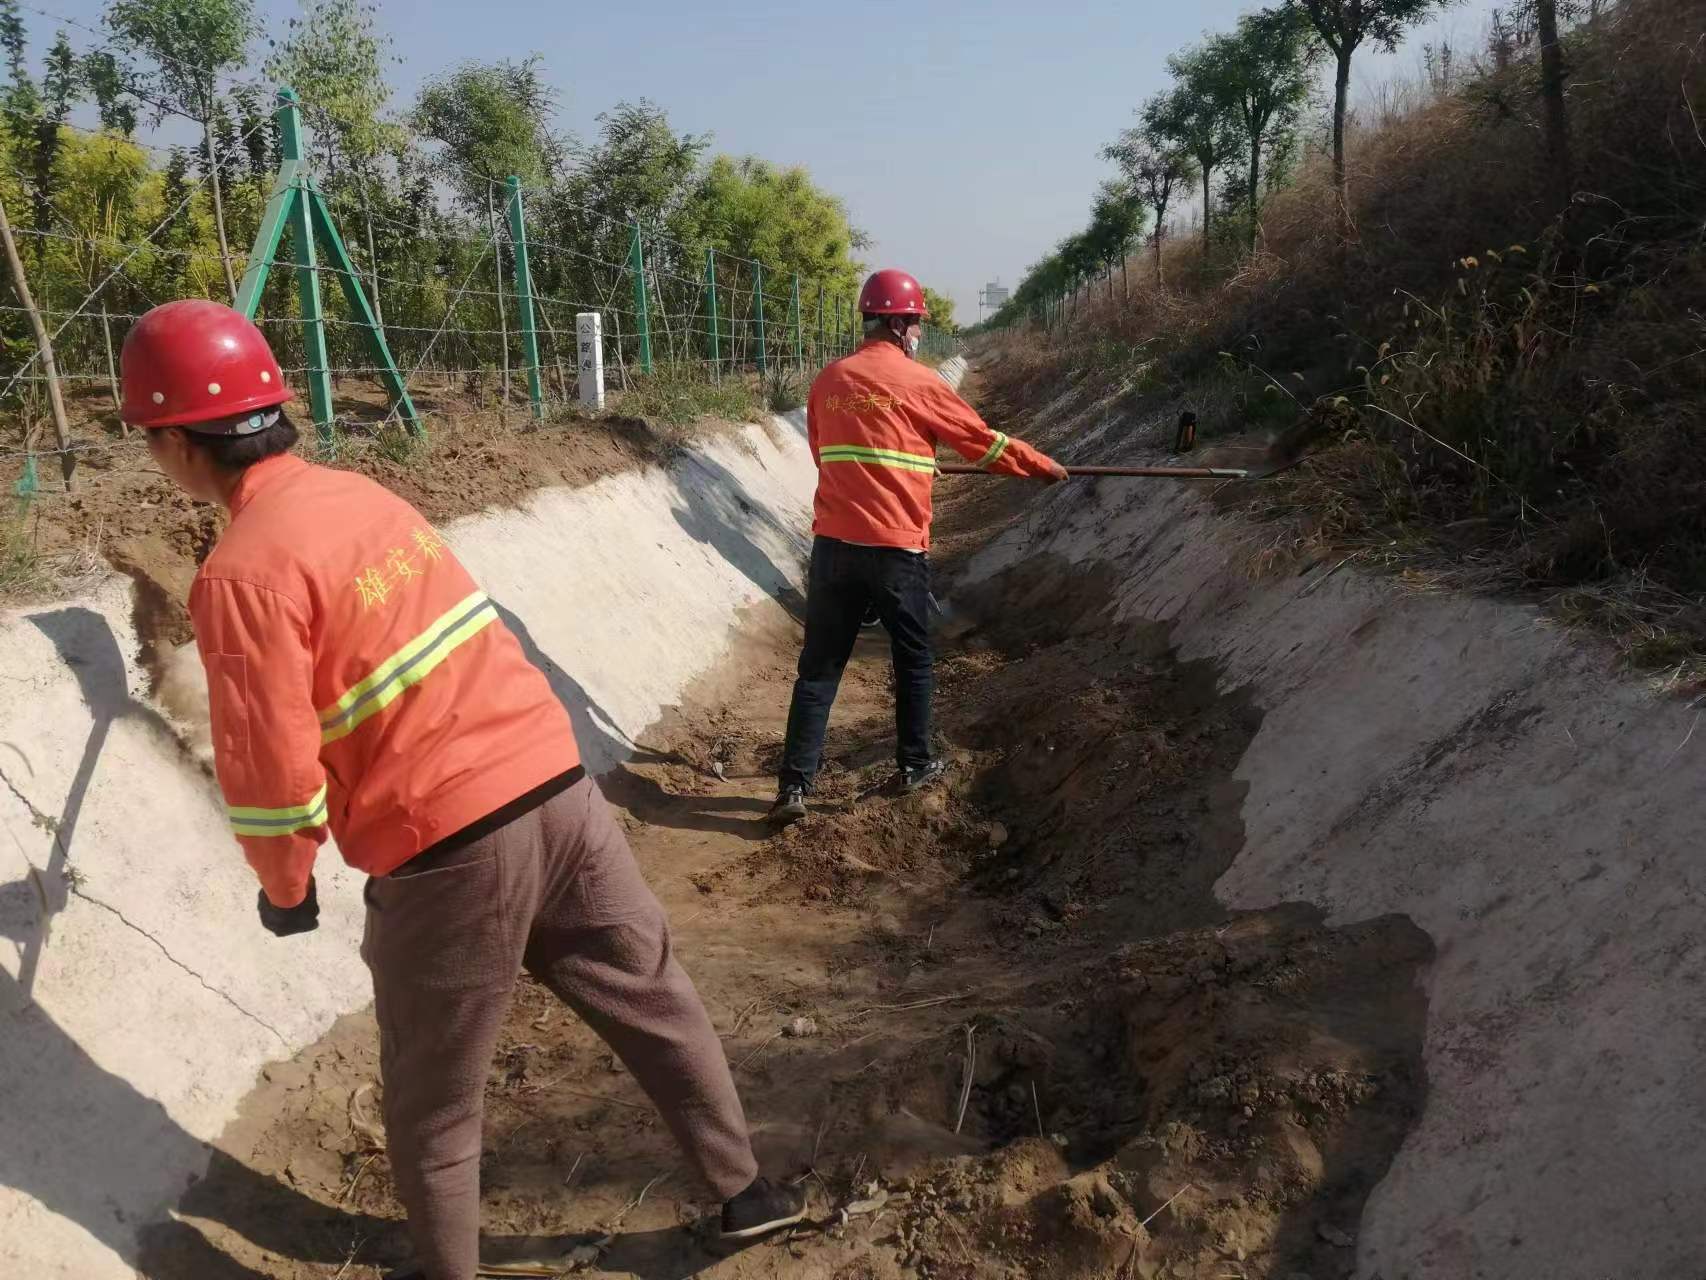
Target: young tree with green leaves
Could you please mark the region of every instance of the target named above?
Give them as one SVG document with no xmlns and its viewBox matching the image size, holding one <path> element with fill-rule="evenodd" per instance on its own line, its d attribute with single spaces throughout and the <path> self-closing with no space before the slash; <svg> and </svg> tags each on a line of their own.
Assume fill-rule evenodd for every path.
<svg viewBox="0 0 1706 1280">
<path fill-rule="evenodd" d="M 387 68 L 401 61 L 391 53 L 392 41 L 377 27 L 378 8 L 361 0 L 306 0 L 301 16 L 289 19 L 286 33 L 264 65 L 268 76 L 298 93 L 304 118 L 328 176 L 350 169 L 369 179 L 377 159 L 403 145 L 405 134 L 401 126 L 387 117 L 392 91 L 385 77 Z"/>
<path fill-rule="evenodd" d="M 1156 285 L 1164 286 L 1163 247 L 1167 216 L 1178 190 L 1196 179 L 1196 167 L 1190 156 L 1175 146 L 1140 127 L 1124 130 L 1117 141 L 1104 149 L 1103 155 L 1118 166 L 1126 183 L 1154 218 L 1152 236 Z"/>
<path fill-rule="evenodd" d="M 226 230 L 222 186 L 215 134 L 220 75 L 243 66 L 256 29 L 251 0 L 113 0 L 104 18 L 121 47 L 152 60 L 155 65 L 147 83 L 157 110 L 181 113 L 202 125 L 206 166 L 219 249 L 230 299 L 235 302 L 237 287 Z"/>
<path fill-rule="evenodd" d="M 687 239 L 699 220 L 691 213 L 701 180 L 702 158 L 711 141 L 709 135 L 677 134 L 662 109 L 644 99 L 636 103 L 623 102 L 598 117 L 600 132 L 596 142 L 570 148 L 576 162 L 574 171 L 561 181 L 548 209 L 543 211 L 556 239 L 566 235 L 607 261 L 619 261 L 627 253 L 631 224 L 638 222 L 677 239 Z M 684 275 L 697 275 L 697 263 L 677 263 Z"/>
<path fill-rule="evenodd" d="M 363 0 L 305 0 L 302 16 L 289 19 L 286 36 L 266 62 L 267 75 L 297 92 L 313 144 L 319 151 L 331 196 L 352 192 L 365 226 L 369 271 L 368 293 L 377 314 L 384 319 L 373 217 L 373 195 L 382 189 L 379 170 L 382 158 L 407 146 L 407 135 L 401 126 L 387 116 L 392 91 L 385 77 L 388 66 L 401 62 L 391 51 L 391 38 L 379 29 L 377 8 Z"/>
<path fill-rule="evenodd" d="M 1457 0 L 1286 0 L 1286 4 L 1308 20 L 1336 62 L 1333 120 L 1333 167 L 1341 234 L 1349 238 L 1350 220 L 1345 154 L 1345 129 L 1352 60 L 1357 50 L 1369 43 L 1387 51 L 1395 50 L 1406 28 L 1419 24 Z"/>
<path fill-rule="evenodd" d="M 1088 250 L 1097 267 L 1110 273 L 1116 262 L 1123 265 L 1133 243 L 1141 236 L 1147 211 L 1132 189 L 1122 180 L 1102 182 L 1092 206 L 1091 219 L 1083 235 Z"/>
<path fill-rule="evenodd" d="M 78 60 L 65 32 L 61 30 L 46 56 L 30 150 L 33 185 L 33 221 L 38 230 L 47 228 L 53 220 L 55 185 L 55 164 L 62 143 L 62 129 L 79 94 Z M 45 247 L 45 241 L 37 238 L 34 247 L 38 261 Z"/>
<path fill-rule="evenodd" d="M 1264 9 L 1241 18 L 1232 32 L 1212 38 L 1204 47 L 1199 65 L 1204 86 L 1236 116 L 1246 149 L 1244 175 L 1249 221 L 1249 248 L 1253 253 L 1258 238 L 1263 155 L 1270 148 L 1284 145 L 1285 137 L 1293 131 L 1310 95 L 1313 67 L 1321 51 L 1312 29 L 1295 9 Z"/>
<path fill-rule="evenodd" d="M 535 53 L 522 61 L 502 60 L 488 64 L 468 62 L 428 82 L 420 92 L 412 118 L 422 135 L 443 145 L 439 166 L 442 176 L 469 209 L 483 213 L 494 188 L 502 186 L 512 174 L 529 186 L 542 186 L 562 168 L 566 146 L 554 129 L 557 94 L 541 73 L 541 57 Z"/>
<path fill-rule="evenodd" d="M 866 235 L 852 226 L 844 201 L 817 186 L 803 167 L 779 167 L 757 158 L 720 155 L 707 168 L 694 195 L 695 240 L 726 254 L 763 261 L 767 271 L 779 276 L 797 271 L 804 280 L 823 283 L 833 292 L 855 290 L 860 281 L 858 266 L 849 255 L 869 244 Z"/>
<path fill-rule="evenodd" d="M 83 83 L 94 100 L 102 128 L 126 138 L 133 136 L 137 123 L 137 105 L 130 92 L 124 67 L 111 51 L 99 50 L 85 54 L 81 60 L 80 75 Z"/>
<path fill-rule="evenodd" d="M 1150 137 L 1190 158 L 1200 179 L 1203 198 L 1203 242 L 1205 254 L 1211 245 L 1213 196 L 1212 180 L 1216 170 L 1239 154 L 1242 148 L 1236 120 L 1224 100 L 1212 93 L 1213 77 L 1201 49 L 1169 58 L 1168 65 L 1177 82 L 1175 88 L 1154 98 L 1144 109 L 1143 127 Z"/>
<path fill-rule="evenodd" d="M 959 329 L 954 319 L 955 305 L 953 299 L 924 286 L 923 290 L 926 308 L 929 312 L 928 325 L 946 334 L 955 334 Z"/>
<path fill-rule="evenodd" d="M 4 54 L 7 70 L 7 82 L 0 89 L 0 133 L 10 137 L 21 151 L 27 152 L 33 139 L 33 123 L 41 109 L 40 93 L 29 67 L 27 31 L 16 0 L 0 0 L 0 51 Z"/>
</svg>

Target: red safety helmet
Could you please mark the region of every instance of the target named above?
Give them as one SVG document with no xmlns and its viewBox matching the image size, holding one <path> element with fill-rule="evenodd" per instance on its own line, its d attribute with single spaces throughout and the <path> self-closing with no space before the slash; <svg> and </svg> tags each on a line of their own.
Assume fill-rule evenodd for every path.
<svg viewBox="0 0 1706 1280">
<path fill-rule="evenodd" d="M 902 270 L 890 268 L 880 270 L 871 275 L 862 288 L 858 303 L 859 312 L 864 315 L 905 315 L 927 318 L 929 314 L 925 301 L 923 288 L 913 276 Z"/>
<path fill-rule="evenodd" d="M 154 307 L 130 329 L 121 352 L 123 420 L 133 426 L 149 429 L 220 422 L 285 403 L 292 398 L 279 365 L 264 336 L 253 322 L 229 307 L 206 299 L 185 299 Z"/>
</svg>

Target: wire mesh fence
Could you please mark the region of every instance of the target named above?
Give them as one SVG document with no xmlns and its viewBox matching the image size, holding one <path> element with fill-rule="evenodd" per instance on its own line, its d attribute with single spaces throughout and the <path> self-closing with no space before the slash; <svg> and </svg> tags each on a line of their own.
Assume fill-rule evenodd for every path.
<svg viewBox="0 0 1706 1280">
<path fill-rule="evenodd" d="M 743 383 L 757 399 L 798 398 L 811 371 L 858 344 L 855 265 L 846 254 L 818 278 L 727 249 L 716 234 L 688 240 L 577 201 L 554 182 L 447 171 L 442 155 L 422 164 L 394 158 L 379 181 L 326 170 L 307 149 L 295 96 L 281 90 L 267 112 L 255 82 L 225 77 L 218 121 L 154 121 L 158 135 L 144 142 L 131 131 L 0 96 L 0 198 L 9 216 L 18 288 L 0 297 L 0 457 L 21 465 L 20 494 L 39 488 L 36 459 L 58 459 L 69 484 L 76 458 L 126 445 L 119 409 L 119 354 L 130 326 L 155 304 L 191 295 L 231 300 L 262 326 L 295 390 L 305 395 L 322 443 L 395 425 L 417 433 L 457 415 L 494 416 L 518 426 L 570 412 L 583 402 L 581 316 L 599 317 L 597 356 L 616 395 L 656 382 Z M 199 125 L 205 146 L 173 140 Z M 232 299 L 226 281 L 244 281 Z M 49 392 L 63 390 L 63 413 Z"/>
</svg>

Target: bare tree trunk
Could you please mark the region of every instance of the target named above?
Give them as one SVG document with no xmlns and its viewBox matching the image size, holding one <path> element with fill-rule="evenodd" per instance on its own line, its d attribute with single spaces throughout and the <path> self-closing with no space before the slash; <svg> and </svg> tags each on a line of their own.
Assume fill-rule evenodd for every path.
<svg viewBox="0 0 1706 1280">
<path fill-rule="evenodd" d="M 111 330 L 110 317 L 106 306 L 103 302 L 101 311 L 102 325 L 106 359 L 109 373 L 109 388 L 115 411 L 122 409 L 122 396 L 117 370 Z M 128 436 L 129 432 L 128 425 L 120 417 L 121 434 Z"/>
<path fill-rule="evenodd" d="M 1203 207 L 1203 246 L 1205 258 L 1205 262 L 1211 246 L 1210 208 L 1211 204 L 1211 183 L 1212 169 L 1208 164 L 1201 165 L 1202 175 Z"/>
<path fill-rule="evenodd" d="M 1153 238 L 1156 286 L 1158 290 L 1164 287 L 1163 268 L 1163 245 L 1164 231 L 1163 222 L 1164 214 L 1158 213 L 1157 226 Z"/>
<path fill-rule="evenodd" d="M 384 321 L 380 293 L 379 264 L 376 252 L 372 213 L 367 193 L 365 179 L 358 176 L 358 180 L 364 213 L 366 236 L 370 267 L 371 287 L 370 302 L 379 325 L 383 329 Z"/>
<path fill-rule="evenodd" d="M 496 289 L 495 295 L 502 347 L 502 379 L 501 384 L 503 405 L 507 409 L 511 392 L 507 316 L 503 291 L 502 257 L 493 199 L 489 186 L 487 194 L 489 232 L 492 243 Z"/>
<path fill-rule="evenodd" d="M 1336 78 L 1333 123 L 1333 166 L 1335 197 L 1338 205 L 1337 218 L 1341 237 L 1348 241 L 1351 230 L 1345 151 L 1345 130 L 1351 67 L 1351 49 L 1347 43 L 1338 54 Z"/>
<path fill-rule="evenodd" d="M 230 302 L 235 305 L 238 293 L 227 236 L 224 216 L 221 179 L 214 141 L 213 108 L 214 99 L 211 93 L 204 99 L 204 146 L 208 167 L 209 182 L 212 198 L 215 227 L 223 271 L 227 285 Z"/>
<path fill-rule="evenodd" d="M 1536 14 L 1541 56 L 1542 86 L 1547 157 L 1555 187 L 1554 192 L 1560 209 L 1567 208 L 1573 198 L 1573 189 L 1565 96 L 1565 70 L 1559 37 L 1556 0 L 1536 0 Z"/>
<path fill-rule="evenodd" d="M 1249 251 L 1254 254 L 1257 247 L 1258 212 L 1261 134 L 1252 129 L 1250 168 L 1248 183 L 1248 200 L 1250 224 L 1249 233 Z"/>
<path fill-rule="evenodd" d="M 76 456 L 72 453 L 67 417 L 59 385 L 51 338 L 30 291 L 22 260 L 19 255 L 3 202 L 0 202 L 0 236 L 18 299 L 26 311 L 38 348 L 44 371 L 61 459 L 61 468 L 67 491 L 71 489 Z"/>
</svg>

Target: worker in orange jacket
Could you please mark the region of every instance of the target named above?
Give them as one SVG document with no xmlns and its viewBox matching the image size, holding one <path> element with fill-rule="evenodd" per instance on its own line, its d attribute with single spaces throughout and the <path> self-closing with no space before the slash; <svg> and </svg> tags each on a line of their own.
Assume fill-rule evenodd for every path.
<svg viewBox="0 0 1706 1280">
<path fill-rule="evenodd" d="M 724 1236 L 743 1240 L 802 1218 L 804 1194 L 759 1177 L 742 1110 L 718 1037 L 691 983 L 673 956 L 665 913 L 642 879 L 616 819 L 582 766 L 568 715 L 443 538 L 408 504 L 363 476 L 308 464 L 291 453 L 298 434 L 281 407 L 290 397 L 277 361 L 256 326 L 224 305 L 192 299 L 154 308 L 134 326 L 123 347 L 123 417 L 144 433 L 158 467 L 192 497 L 224 505 L 231 521 L 193 583 L 189 607 L 207 676 L 217 777 L 233 832 L 260 880 L 259 915 L 268 930 L 286 937 L 318 926 L 313 861 L 329 830 L 348 864 L 368 874 L 363 957 L 373 975 L 389 1154 L 416 1248 L 417 1280 L 473 1280 L 477 1264 L 480 1138 L 484 1083 L 517 975 L 524 968 L 573 1008 L 613 1047 L 658 1108 L 690 1162 L 723 1201 Z"/>
<path fill-rule="evenodd" d="M 812 384 L 807 405 L 808 439 L 818 472 L 804 642 L 791 704 L 772 823 L 785 826 L 805 816 L 839 682 L 868 611 L 874 612 L 890 634 L 895 679 L 898 785 L 913 792 L 941 776 L 945 767 L 933 757 L 930 740 L 932 660 L 928 629 L 930 590 L 929 542 L 937 447 L 943 445 L 993 473 L 1056 482 L 1068 478 L 1064 467 L 1023 442 L 993 429 L 932 370 L 916 362 L 927 308 L 916 278 L 890 268 L 871 275 L 860 294 L 865 340 L 856 352 L 827 366 Z"/>
</svg>

